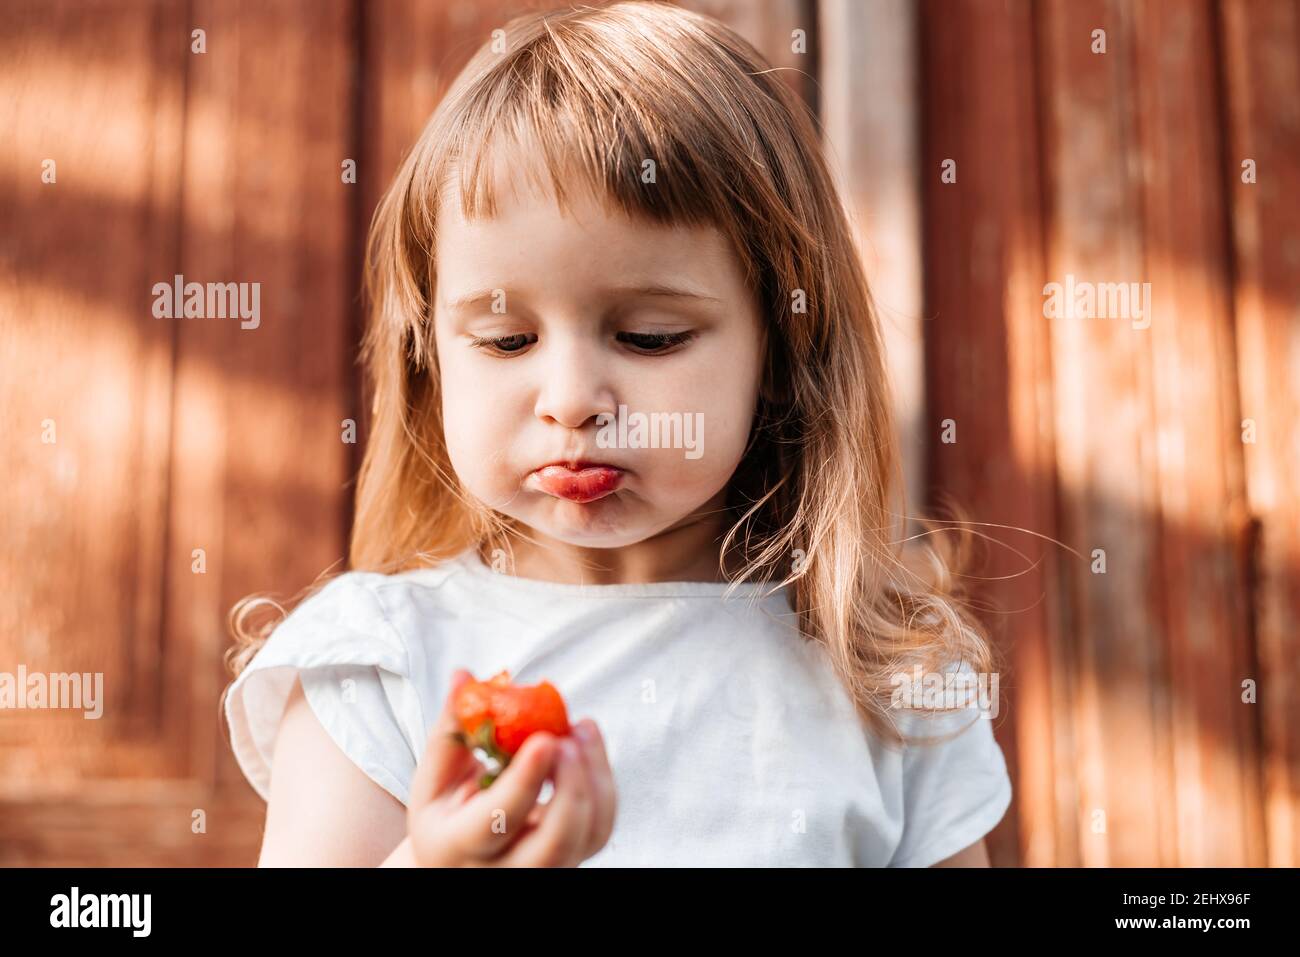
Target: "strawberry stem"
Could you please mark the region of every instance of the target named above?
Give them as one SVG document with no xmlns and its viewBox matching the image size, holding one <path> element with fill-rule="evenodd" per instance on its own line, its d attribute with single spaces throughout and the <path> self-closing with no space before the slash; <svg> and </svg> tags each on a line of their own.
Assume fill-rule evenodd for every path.
<svg viewBox="0 0 1300 957">
<path fill-rule="evenodd" d="M 478 781 L 480 790 L 487 788 L 510 762 L 510 755 L 501 749 L 496 742 L 494 724 L 491 719 L 485 719 L 476 729 L 472 737 L 461 734 L 460 741 L 475 751 L 476 757 L 488 768 Z M 482 760 L 485 756 L 495 767 L 490 766 Z"/>
</svg>

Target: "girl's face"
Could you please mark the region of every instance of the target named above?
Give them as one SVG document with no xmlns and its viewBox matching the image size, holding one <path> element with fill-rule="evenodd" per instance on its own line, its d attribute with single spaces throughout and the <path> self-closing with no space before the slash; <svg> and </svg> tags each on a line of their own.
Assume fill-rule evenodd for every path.
<svg viewBox="0 0 1300 957">
<path fill-rule="evenodd" d="M 445 438 L 451 462 L 464 487 L 487 505 L 554 541 L 580 547 L 613 548 L 632 545 L 723 507 L 726 487 L 746 448 L 760 386 L 764 339 L 760 310 L 745 283 L 741 264 L 723 234 L 711 228 L 670 227 L 630 220 L 590 199 L 574 200 L 569 216 L 563 215 L 552 198 L 528 189 L 500 194 L 496 218 L 465 221 L 454 188 L 446 192 L 437 220 L 435 329 Z"/>
</svg>

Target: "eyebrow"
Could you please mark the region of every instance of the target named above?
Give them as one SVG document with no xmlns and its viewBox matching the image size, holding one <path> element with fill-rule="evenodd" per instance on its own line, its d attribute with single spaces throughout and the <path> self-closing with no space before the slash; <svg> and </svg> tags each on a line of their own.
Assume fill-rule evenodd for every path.
<svg viewBox="0 0 1300 957">
<path fill-rule="evenodd" d="M 649 298 L 684 299 L 707 302 L 722 302 L 717 298 L 690 289 L 661 284 L 603 287 L 597 291 L 609 298 Z M 466 294 L 448 303 L 447 308 L 454 310 L 464 309 L 486 301 L 491 301 L 499 291 L 504 293 L 508 300 L 518 294 L 506 287 L 497 287 L 490 289 L 481 289 Z"/>
</svg>

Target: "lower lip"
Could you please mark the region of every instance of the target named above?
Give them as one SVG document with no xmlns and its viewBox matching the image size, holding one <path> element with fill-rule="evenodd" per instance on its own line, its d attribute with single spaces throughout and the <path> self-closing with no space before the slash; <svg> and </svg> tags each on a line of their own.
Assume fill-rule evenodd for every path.
<svg viewBox="0 0 1300 957">
<path fill-rule="evenodd" d="M 576 470 L 554 465 L 539 469 L 529 475 L 529 479 L 535 488 L 547 494 L 578 503 L 587 503 L 604 497 L 614 492 L 621 484 L 624 472 L 620 469 L 606 466 L 596 466 Z"/>
</svg>

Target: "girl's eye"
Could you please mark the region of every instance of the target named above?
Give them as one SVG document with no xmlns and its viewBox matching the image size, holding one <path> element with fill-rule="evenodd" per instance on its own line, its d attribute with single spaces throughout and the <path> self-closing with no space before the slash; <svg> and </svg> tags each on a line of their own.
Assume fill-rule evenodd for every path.
<svg viewBox="0 0 1300 957">
<path fill-rule="evenodd" d="M 615 336 L 618 340 L 631 346 L 641 354 L 652 355 L 664 353 L 690 340 L 694 334 L 690 332 L 664 333 L 643 333 L 621 332 Z M 536 334 L 522 333 L 507 336 L 493 337 L 470 336 L 472 345 L 489 353 L 502 357 L 520 353 L 537 340 Z"/>
<path fill-rule="evenodd" d="M 666 333 L 641 333 L 621 332 L 615 337 L 632 346 L 638 351 L 648 354 L 654 354 L 667 351 L 690 340 L 694 334 L 690 332 Z"/>
<path fill-rule="evenodd" d="M 493 337 L 471 337 L 473 347 L 506 355 L 517 353 L 521 351 L 530 344 L 529 340 L 536 341 L 536 336 L 532 334 L 517 334 L 509 336 Z"/>
</svg>

